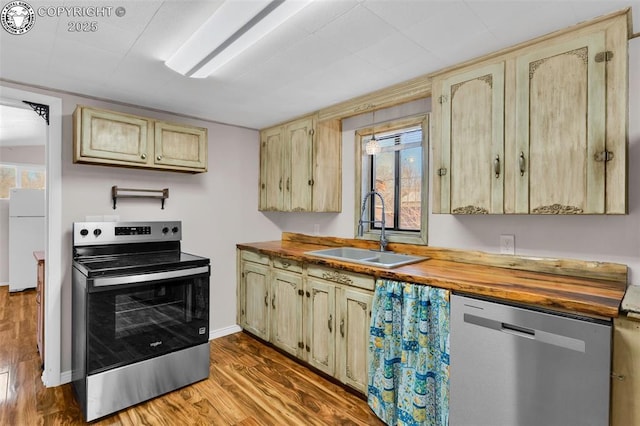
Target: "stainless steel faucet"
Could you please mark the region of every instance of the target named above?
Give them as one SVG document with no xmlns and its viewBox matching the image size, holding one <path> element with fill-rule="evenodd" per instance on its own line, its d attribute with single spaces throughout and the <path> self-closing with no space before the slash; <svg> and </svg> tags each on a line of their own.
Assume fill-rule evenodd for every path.
<svg viewBox="0 0 640 426">
<path fill-rule="evenodd" d="M 385 207 L 384 200 L 382 196 L 378 191 L 372 190 L 364 196 L 358 227 L 358 236 L 363 236 L 363 223 L 376 224 L 381 224 L 380 245 L 380 251 L 386 251 L 386 247 L 388 242 L 386 238 L 385 231 Z M 372 220 L 362 220 L 366 209 L 367 201 L 370 197 L 376 195 L 380 198 L 382 206 L 382 218 L 380 221 Z"/>
</svg>

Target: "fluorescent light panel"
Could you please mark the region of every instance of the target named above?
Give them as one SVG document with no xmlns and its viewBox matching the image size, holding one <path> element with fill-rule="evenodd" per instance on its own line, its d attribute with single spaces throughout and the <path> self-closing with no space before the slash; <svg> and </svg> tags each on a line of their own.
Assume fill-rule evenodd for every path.
<svg viewBox="0 0 640 426">
<path fill-rule="evenodd" d="M 249 1 L 227 0 L 214 13 L 165 64 L 175 71 L 186 76 L 196 78 L 205 78 L 258 41 L 309 4 L 313 0 L 253 0 Z"/>
</svg>

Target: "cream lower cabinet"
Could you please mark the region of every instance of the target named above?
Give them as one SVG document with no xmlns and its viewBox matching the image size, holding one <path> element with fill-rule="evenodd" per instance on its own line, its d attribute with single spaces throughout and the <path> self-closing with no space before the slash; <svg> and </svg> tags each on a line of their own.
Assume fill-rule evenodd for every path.
<svg viewBox="0 0 640 426">
<path fill-rule="evenodd" d="M 270 341 L 276 346 L 297 357 L 301 357 L 303 353 L 302 337 L 303 329 L 302 317 L 303 305 L 303 282 L 301 272 L 302 268 L 299 263 L 274 257 L 270 286 L 271 290 L 271 317 L 270 321 L 271 333 Z"/>
<path fill-rule="evenodd" d="M 238 323 L 247 331 L 265 340 L 270 341 L 270 316 L 271 312 L 270 295 L 270 261 L 269 257 L 246 251 L 238 251 L 238 304 Z"/>
<path fill-rule="evenodd" d="M 374 279 L 367 276 L 313 265 L 309 265 L 307 269 L 305 313 L 305 333 L 306 362 L 320 370 L 335 377 L 345 384 L 365 394 L 367 393 L 368 371 L 368 364 L 367 360 L 371 312 L 371 306 L 373 298 Z"/>
<path fill-rule="evenodd" d="M 640 319 L 632 319 L 623 315 L 614 319 L 613 336 L 613 342 L 611 404 L 611 426 L 619 426 L 636 425 L 640 424 Z"/>
<path fill-rule="evenodd" d="M 434 106 L 433 155 L 434 172 L 433 209 L 435 213 L 478 214 L 497 213 L 552 214 L 625 214 L 627 209 L 626 169 L 627 165 L 626 118 L 627 68 L 627 16 L 618 15 L 554 36 L 525 43 L 488 59 L 434 76 L 433 85 Z"/>
<path fill-rule="evenodd" d="M 198 127 L 169 123 L 159 120 L 79 105 L 73 114 L 74 124 L 74 162 L 115 166 L 133 167 L 197 173 L 207 171 L 208 160 L 207 155 L 207 129 Z"/>
<path fill-rule="evenodd" d="M 369 333 L 374 284 L 372 277 L 314 265 L 303 265 L 297 262 L 275 257 L 271 258 L 248 251 L 238 250 L 238 322 L 244 330 L 266 341 L 328 375 L 334 377 L 356 390 L 366 394 L 367 388 Z"/>
</svg>

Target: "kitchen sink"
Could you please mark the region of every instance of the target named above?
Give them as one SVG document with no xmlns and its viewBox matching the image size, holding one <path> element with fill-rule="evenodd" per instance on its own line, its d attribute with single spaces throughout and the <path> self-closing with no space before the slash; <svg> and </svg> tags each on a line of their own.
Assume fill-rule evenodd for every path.
<svg viewBox="0 0 640 426">
<path fill-rule="evenodd" d="M 307 255 L 315 256 L 349 262 L 385 268 L 393 268 L 412 263 L 418 262 L 429 259 L 429 257 L 402 254 L 388 251 L 382 252 L 373 250 L 349 247 L 336 247 L 338 248 L 325 249 L 306 252 Z"/>
</svg>

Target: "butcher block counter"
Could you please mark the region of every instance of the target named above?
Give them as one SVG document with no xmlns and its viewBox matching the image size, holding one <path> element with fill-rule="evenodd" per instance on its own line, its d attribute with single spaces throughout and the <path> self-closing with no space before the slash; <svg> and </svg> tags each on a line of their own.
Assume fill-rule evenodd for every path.
<svg viewBox="0 0 640 426">
<path fill-rule="evenodd" d="M 396 252 L 430 257 L 428 260 L 391 269 L 387 269 L 313 256 L 304 253 L 327 248 L 347 246 L 374 249 L 379 247 L 378 242 L 330 237 L 321 237 L 292 233 L 283 233 L 280 241 L 257 242 L 237 244 L 237 248 L 276 257 L 360 273 L 375 277 L 428 285 L 470 295 L 482 296 L 500 300 L 597 318 L 617 318 L 627 284 L 627 266 L 620 264 L 564 259 L 522 257 L 406 244 L 390 243 L 387 249 Z"/>
</svg>

